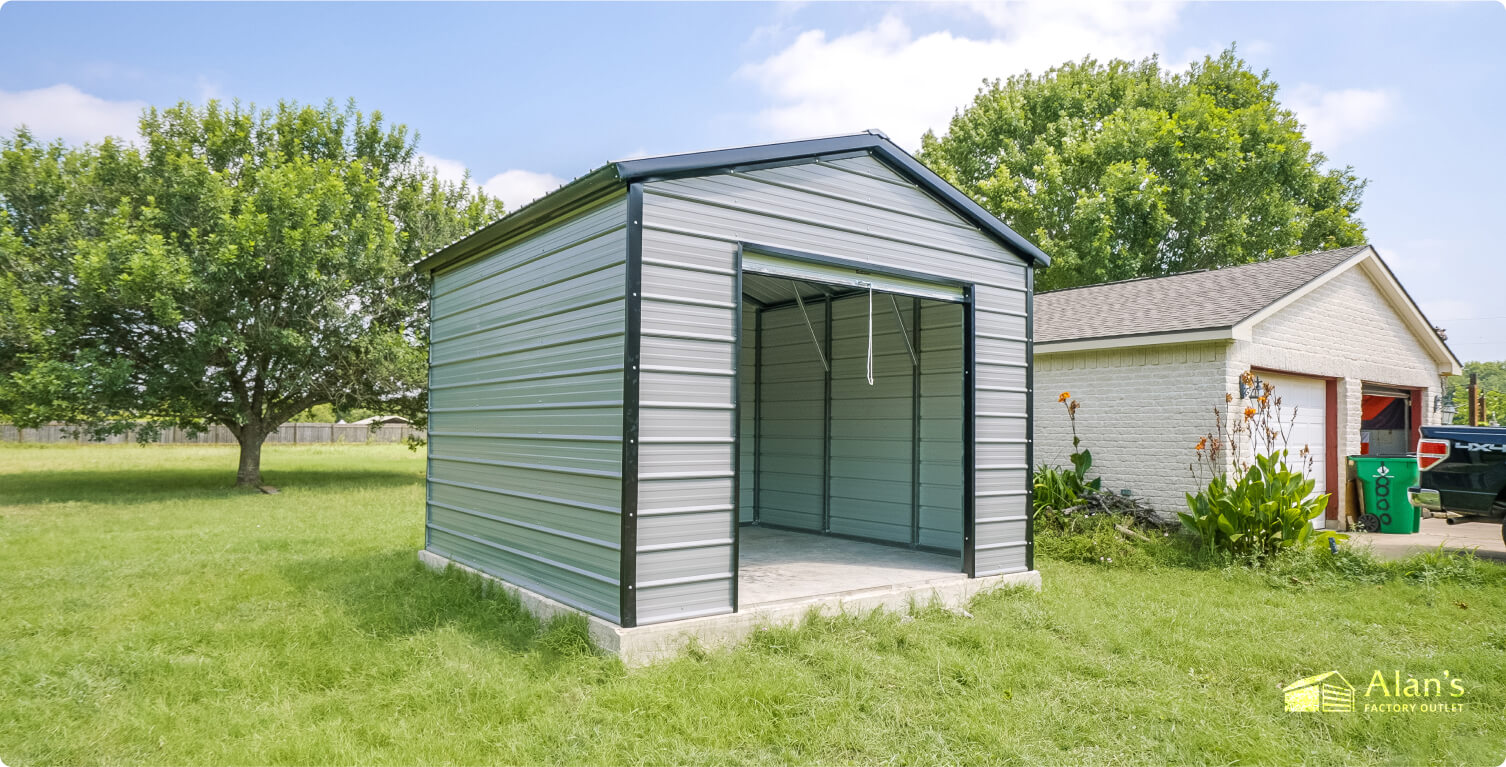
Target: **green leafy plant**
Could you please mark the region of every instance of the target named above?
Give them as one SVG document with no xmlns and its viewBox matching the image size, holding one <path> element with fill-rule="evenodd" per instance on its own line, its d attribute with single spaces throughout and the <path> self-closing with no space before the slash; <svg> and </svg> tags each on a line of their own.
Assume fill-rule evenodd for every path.
<svg viewBox="0 0 1506 767">
<path fill-rule="evenodd" d="M 1178 513 L 1182 524 L 1210 554 L 1222 553 L 1261 561 L 1284 549 L 1348 538 L 1340 534 L 1313 529 L 1311 522 L 1323 514 L 1330 500 L 1327 494 L 1314 494 L 1315 481 L 1307 476 L 1314 464 L 1308 445 L 1293 453 L 1286 444 L 1298 411 L 1294 407 L 1288 418 L 1272 384 L 1257 384 L 1254 375 L 1246 371 L 1242 379 L 1246 389 L 1254 391 L 1250 404 L 1238 413 L 1232 395 L 1226 395 L 1227 411 L 1214 407 L 1215 431 L 1201 438 L 1196 446 L 1197 464 L 1212 476 L 1201 491 L 1186 494 L 1187 512 Z"/>
<path fill-rule="evenodd" d="M 1228 475 L 1217 476 L 1201 492 L 1186 494 L 1189 512 L 1179 513 L 1180 521 L 1212 552 L 1225 552 L 1238 556 L 1263 558 L 1285 548 L 1337 535 L 1315 530 L 1310 523 L 1328 507 L 1329 495 L 1312 495 L 1315 482 L 1287 464 L 1287 451 L 1279 450 L 1274 453 L 1254 456 L 1252 464 L 1231 481 Z"/>
<path fill-rule="evenodd" d="M 1092 452 L 1081 448 L 1081 440 L 1075 428 L 1075 416 L 1082 403 L 1071 397 L 1070 392 L 1062 392 L 1057 401 L 1065 406 L 1072 429 L 1074 452 L 1068 457 L 1073 467 L 1069 470 L 1062 467 L 1043 465 L 1035 470 L 1032 481 L 1033 495 L 1033 513 L 1038 516 L 1045 510 L 1065 510 L 1077 504 L 1084 496 L 1101 492 L 1101 478 L 1088 479 L 1087 474 L 1093 464 Z"/>
</svg>

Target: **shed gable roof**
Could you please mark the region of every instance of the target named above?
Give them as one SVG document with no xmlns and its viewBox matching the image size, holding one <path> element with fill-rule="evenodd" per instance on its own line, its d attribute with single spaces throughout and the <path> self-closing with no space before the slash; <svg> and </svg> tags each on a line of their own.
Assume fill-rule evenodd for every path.
<svg viewBox="0 0 1506 767">
<path fill-rule="evenodd" d="M 1372 247 L 1360 245 L 1226 268 L 1115 282 L 1037 294 L 1034 298 L 1034 340 L 1038 353 L 1201 340 L 1249 338 L 1252 327 L 1348 269 L 1362 267 L 1404 323 L 1437 360 L 1441 369 L 1459 370 L 1459 362 Z"/>
<path fill-rule="evenodd" d="M 871 155 L 920 187 L 1021 258 L 1037 266 L 1048 266 L 1050 257 L 876 130 L 856 134 L 610 162 L 580 177 L 561 188 L 516 210 L 429 255 L 414 267 L 421 272 L 429 272 L 488 249 L 527 230 L 564 215 L 585 202 L 616 192 L 629 183 L 744 171 L 781 164 L 811 162 L 843 156 Z"/>
</svg>

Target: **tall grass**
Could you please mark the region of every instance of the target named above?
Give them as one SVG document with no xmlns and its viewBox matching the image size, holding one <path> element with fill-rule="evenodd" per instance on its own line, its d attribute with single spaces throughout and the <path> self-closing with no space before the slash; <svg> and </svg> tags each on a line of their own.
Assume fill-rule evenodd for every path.
<svg viewBox="0 0 1506 767">
<path fill-rule="evenodd" d="M 281 495 L 244 494 L 228 488 L 236 457 L 225 447 L 0 447 L 0 753 L 11 767 L 36 764 L 788 763 L 1105 764 L 1498 764 L 1506 747 L 1500 712 L 1506 707 L 1506 579 L 1493 564 L 1467 578 L 1319 578 L 1292 560 L 1290 572 L 1180 565 L 1156 557 L 1133 568 L 1041 557 L 1044 591 L 1003 591 L 976 599 L 969 619 L 945 611 L 851 616 L 762 631 L 734 650 L 692 651 L 662 665 L 630 671 L 590 649 L 578 620 L 541 625 L 504 595 L 459 575 L 430 574 L 414 561 L 422 540 L 422 458 L 397 447 L 268 447 L 264 473 Z M 1284 714 L 1279 687 L 1298 678 L 1336 668 L 1358 684 L 1375 668 L 1423 677 L 1448 671 L 1468 685 L 1464 712 L 1426 716 Z"/>
</svg>

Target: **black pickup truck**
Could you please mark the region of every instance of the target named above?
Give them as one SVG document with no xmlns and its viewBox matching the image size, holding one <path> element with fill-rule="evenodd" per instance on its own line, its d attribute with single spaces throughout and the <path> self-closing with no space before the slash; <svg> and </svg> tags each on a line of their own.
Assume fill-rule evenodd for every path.
<svg viewBox="0 0 1506 767">
<path fill-rule="evenodd" d="M 1413 506 L 1441 515 L 1446 513 L 1450 524 L 1468 521 L 1501 521 L 1506 515 L 1506 428 L 1451 426 L 1422 426 L 1417 451 L 1420 473 L 1418 486 L 1408 489 Z M 1506 541 L 1506 526 L 1503 526 L 1502 539 Z"/>
</svg>

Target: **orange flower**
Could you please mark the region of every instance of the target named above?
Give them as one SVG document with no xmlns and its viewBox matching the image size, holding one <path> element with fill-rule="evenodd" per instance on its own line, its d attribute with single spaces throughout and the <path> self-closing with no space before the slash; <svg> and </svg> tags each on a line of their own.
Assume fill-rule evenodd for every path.
<svg viewBox="0 0 1506 767">
<path fill-rule="evenodd" d="M 1265 405 L 1267 402 L 1267 396 L 1261 396 L 1257 399 L 1261 405 Z"/>
<path fill-rule="evenodd" d="M 1256 414 L 1257 411 L 1254 408 L 1248 407 L 1244 411 L 1244 415 L 1246 419 L 1253 418 Z"/>
<path fill-rule="evenodd" d="M 1065 402 L 1071 397 L 1070 392 L 1065 391 L 1060 394 L 1058 398 L 1058 402 Z"/>
<path fill-rule="evenodd" d="M 1203 437 L 1198 442 L 1195 449 L 1200 452 L 1206 448 L 1207 442 L 1207 438 Z"/>
</svg>

